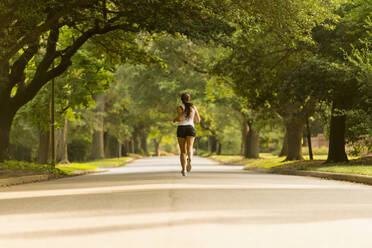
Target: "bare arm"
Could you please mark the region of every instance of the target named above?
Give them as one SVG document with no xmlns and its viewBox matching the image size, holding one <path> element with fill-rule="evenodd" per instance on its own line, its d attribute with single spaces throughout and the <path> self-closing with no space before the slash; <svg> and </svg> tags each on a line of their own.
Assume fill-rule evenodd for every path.
<svg viewBox="0 0 372 248">
<path fill-rule="evenodd" d="M 174 124 L 176 122 L 180 122 L 182 119 L 183 110 L 182 109 L 179 105 L 177 108 L 177 112 L 178 116 L 173 120 Z"/>
<path fill-rule="evenodd" d="M 200 117 L 197 109 L 195 105 L 194 106 L 195 111 L 194 118 L 194 119 L 196 123 L 200 123 Z"/>
</svg>

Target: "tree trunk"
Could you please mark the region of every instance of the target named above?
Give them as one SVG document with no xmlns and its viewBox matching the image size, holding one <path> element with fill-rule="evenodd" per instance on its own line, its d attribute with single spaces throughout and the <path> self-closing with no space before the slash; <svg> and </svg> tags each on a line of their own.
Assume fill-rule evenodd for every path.
<svg viewBox="0 0 372 248">
<path fill-rule="evenodd" d="M 285 130 L 285 134 L 283 140 L 282 148 L 279 154 L 279 156 L 287 156 L 288 154 L 288 137 L 287 130 Z"/>
<path fill-rule="evenodd" d="M 56 159 L 57 163 L 66 164 L 70 163 L 69 162 L 68 157 L 67 140 L 68 130 L 68 121 L 66 118 L 64 121 L 64 127 L 61 129 L 57 130 L 57 135 L 56 154 Z"/>
<path fill-rule="evenodd" d="M 219 141 L 217 144 L 217 155 L 221 155 L 222 151 L 222 145 Z"/>
<path fill-rule="evenodd" d="M 147 135 L 143 132 L 141 132 L 140 139 L 141 150 L 147 155 L 148 154 L 147 141 Z"/>
<path fill-rule="evenodd" d="M 118 145 L 118 152 L 117 157 L 120 157 L 118 158 L 122 157 L 122 144 L 119 140 L 117 141 Z"/>
<path fill-rule="evenodd" d="M 247 122 L 247 125 L 249 130 L 246 137 L 245 144 L 244 148 L 245 146 L 244 154 L 245 158 L 258 158 L 259 156 L 259 137 L 253 127 L 253 123 L 251 122 Z"/>
<path fill-rule="evenodd" d="M 155 139 L 153 139 L 155 151 L 155 155 L 158 156 L 160 156 L 160 148 L 159 150 L 160 146 L 160 142 Z"/>
<path fill-rule="evenodd" d="M 122 145 L 122 156 L 128 156 L 129 150 L 129 142 L 127 139 Z"/>
<path fill-rule="evenodd" d="M 92 149 L 91 158 L 94 159 L 102 159 L 105 157 L 104 154 L 104 115 L 103 117 L 104 112 L 105 98 L 103 94 L 100 94 L 95 96 L 96 105 L 97 105 L 95 112 L 96 112 L 96 116 L 97 124 L 94 131 L 93 136 Z"/>
<path fill-rule="evenodd" d="M 13 119 L 15 114 L 9 112 L 3 111 L 5 112 L 0 112 L 0 118 L 1 116 L 0 125 L 0 161 L 2 161 L 9 158 L 9 152 L 10 136 L 10 132 Z"/>
<path fill-rule="evenodd" d="M 128 143 L 129 147 L 128 145 L 128 149 L 129 153 L 135 153 L 134 150 L 134 142 L 132 138 Z"/>
<path fill-rule="evenodd" d="M 117 157 L 118 145 L 118 139 L 106 132 L 104 134 L 104 146 L 105 158 L 110 158 Z"/>
<path fill-rule="evenodd" d="M 242 124 L 242 131 L 241 148 L 241 152 L 240 154 L 244 156 L 245 156 L 246 145 L 248 132 L 249 131 L 249 127 L 247 121 L 244 120 Z"/>
<path fill-rule="evenodd" d="M 40 128 L 39 129 L 39 140 L 38 157 L 37 162 L 41 164 L 47 164 L 50 156 L 50 131 L 45 131 Z"/>
<path fill-rule="evenodd" d="M 136 133 L 134 134 L 133 135 L 133 147 L 134 153 L 139 154 L 140 152 L 140 142 L 138 141 L 138 137 Z"/>
<path fill-rule="evenodd" d="M 215 135 L 214 136 L 213 134 L 209 136 L 210 150 L 211 148 L 210 152 L 212 153 L 216 153 L 217 149 L 217 142 L 218 142 Z"/>
<path fill-rule="evenodd" d="M 291 117 L 286 123 L 287 145 L 288 143 L 288 153 L 286 159 L 286 160 L 290 161 L 295 160 L 303 160 L 302 151 L 302 137 L 305 120 L 302 119 L 304 118 L 297 118 Z"/>
<path fill-rule="evenodd" d="M 329 149 L 328 154 L 327 163 L 334 162 L 347 162 L 348 160 L 345 149 L 345 133 L 346 119 L 346 115 L 336 115 L 335 113 L 335 109 L 337 109 L 337 104 L 333 103 L 331 118 L 330 127 L 330 132 Z"/>
</svg>

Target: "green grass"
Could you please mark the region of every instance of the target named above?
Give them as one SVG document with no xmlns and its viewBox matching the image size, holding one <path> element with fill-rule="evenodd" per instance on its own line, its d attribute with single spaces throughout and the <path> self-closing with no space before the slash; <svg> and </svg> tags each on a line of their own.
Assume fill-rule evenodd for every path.
<svg viewBox="0 0 372 248">
<path fill-rule="evenodd" d="M 304 155 L 304 161 L 284 161 L 286 157 L 279 157 L 270 153 L 260 153 L 260 158 L 256 159 L 245 159 L 239 155 L 213 155 L 209 157 L 220 161 L 225 164 L 241 164 L 246 166 L 244 167 L 253 167 L 268 168 L 288 166 L 304 167 L 304 168 L 314 164 L 314 168 L 318 168 L 319 164 L 323 162 L 327 159 L 327 155 L 321 154 L 315 154 L 313 159 L 318 161 L 313 163 L 309 161 L 309 155 Z M 358 157 L 350 157 L 349 155 L 349 159 L 358 159 Z M 330 168 L 327 165 L 326 168 Z M 348 171 L 344 173 L 349 173 Z"/>
<path fill-rule="evenodd" d="M 260 153 L 260 158 L 256 159 L 245 159 L 243 156 L 239 155 L 213 155 L 209 157 L 220 161 L 224 163 L 239 164 L 244 165 L 247 167 L 257 167 L 268 168 L 277 166 L 282 165 L 288 163 L 292 163 L 290 162 L 284 162 L 282 161 L 286 158 L 282 157 L 278 157 L 270 153 Z"/>
<path fill-rule="evenodd" d="M 77 172 L 86 171 L 92 171 L 101 168 L 109 168 L 122 166 L 127 164 L 125 163 L 132 157 L 123 157 L 121 158 L 113 158 L 93 161 L 82 163 L 58 164 L 57 163 L 56 168 L 53 168 L 49 165 L 32 163 L 21 161 L 6 161 L 0 164 L 0 177 L 4 178 L 8 177 L 29 175 L 42 174 L 46 174 L 58 176 L 68 175 L 72 175 Z"/>
<path fill-rule="evenodd" d="M 56 167 L 61 170 L 68 174 L 72 174 L 77 171 L 90 171 L 98 169 L 119 167 L 127 164 L 125 162 L 132 158 L 130 157 L 122 157 L 120 158 L 113 158 L 93 161 L 81 163 L 60 164 L 59 163 Z"/>
<path fill-rule="evenodd" d="M 309 161 L 308 155 L 304 155 L 305 160 L 299 161 L 284 161 L 286 157 L 278 157 L 270 153 L 261 153 L 259 159 L 245 159 L 239 155 L 214 155 L 209 157 L 216 159 L 224 163 L 238 164 L 242 164 L 249 168 L 250 167 L 268 168 L 279 167 L 292 168 L 310 171 L 331 172 L 336 173 L 340 173 L 360 175 L 367 175 L 372 176 L 372 157 L 361 158 L 357 157 L 353 157 L 349 156 L 350 162 L 349 164 L 344 164 L 340 163 L 336 164 L 323 164 L 327 158 L 327 154 L 314 154 L 314 161 Z"/>
<path fill-rule="evenodd" d="M 242 160 L 243 158 L 243 156 L 237 155 L 214 155 L 210 156 L 210 158 L 218 160 L 224 162 L 238 160 Z"/>
<path fill-rule="evenodd" d="M 1 177 L 21 176 L 24 175 L 46 174 L 56 175 L 57 176 L 62 175 L 66 175 L 67 173 L 57 168 L 53 168 L 49 165 L 32 163 L 28 162 L 20 161 L 5 161 L 2 163 L 0 163 L 0 173 Z"/>
<path fill-rule="evenodd" d="M 326 166 L 328 165 L 320 166 L 309 166 L 305 168 L 303 170 L 312 171 L 328 172 L 339 173 L 352 174 L 363 175 L 367 175 L 372 176 L 372 164 L 370 165 L 354 165 L 334 164 L 336 165 L 332 165 Z"/>
<path fill-rule="evenodd" d="M 266 168 L 270 168 L 278 166 L 286 165 L 295 162 L 293 161 L 284 161 L 285 157 L 275 157 L 273 158 L 269 158 L 251 159 L 247 160 L 245 164 L 246 167 L 255 167 Z"/>
</svg>

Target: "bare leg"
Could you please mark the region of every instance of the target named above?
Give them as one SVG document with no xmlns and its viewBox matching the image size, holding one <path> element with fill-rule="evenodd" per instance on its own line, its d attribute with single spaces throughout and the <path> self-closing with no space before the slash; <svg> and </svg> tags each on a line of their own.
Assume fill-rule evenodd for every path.
<svg viewBox="0 0 372 248">
<path fill-rule="evenodd" d="M 190 159 L 191 160 L 193 156 L 193 146 L 195 138 L 194 136 L 188 136 L 186 137 L 187 149 L 187 153 L 188 159 Z"/>
<path fill-rule="evenodd" d="M 186 139 L 178 137 L 178 142 L 180 150 L 180 160 L 183 172 L 184 171 L 186 170 Z"/>
</svg>

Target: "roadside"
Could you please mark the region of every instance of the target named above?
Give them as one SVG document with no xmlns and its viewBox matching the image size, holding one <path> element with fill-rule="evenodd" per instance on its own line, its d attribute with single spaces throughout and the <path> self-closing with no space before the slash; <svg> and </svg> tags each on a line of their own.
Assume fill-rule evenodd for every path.
<svg viewBox="0 0 372 248">
<path fill-rule="evenodd" d="M 349 163 L 333 163 L 325 164 L 325 160 L 323 155 L 315 156 L 315 160 L 311 161 L 310 160 L 296 161 L 284 161 L 285 157 L 279 157 L 268 154 L 260 154 L 260 159 L 245 159 L 241 156 L 223 156 L 215 155 L 208 157 L 213 160 L 217 161 L 221 164 L 244 165 L 246 170 L 254 171 L 264 173 L 282 174 L 289 175 L 309 176 L 335 180 L 341 180 L 372 185 L 372 156 L 350 159 Z"/>
<path fill-rule="evenodd" d="M 57 164 L 55 168 L 53 168 L 49 165 L 32 163 L 21 161 L 5 161 L 0 164 L 0 186 L 6 186 L 47 180 L 65 177 L 82 175 L 105 171 L 106 169 L 124 166 L 138 158 L 138 155 L 130 154 L 130 156 L 118 158 L 112 158 L 92 161 L 81 163 Z"/>
</svg>

